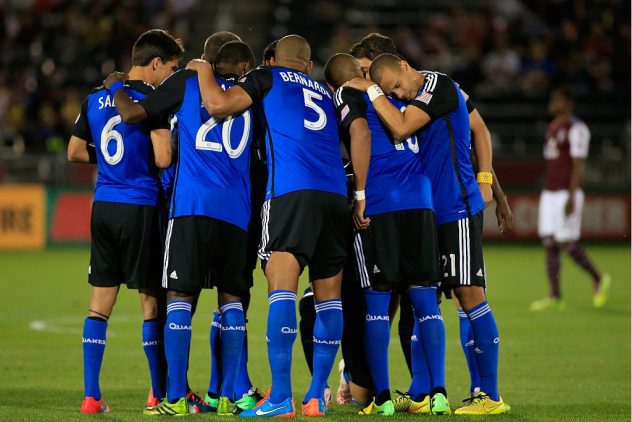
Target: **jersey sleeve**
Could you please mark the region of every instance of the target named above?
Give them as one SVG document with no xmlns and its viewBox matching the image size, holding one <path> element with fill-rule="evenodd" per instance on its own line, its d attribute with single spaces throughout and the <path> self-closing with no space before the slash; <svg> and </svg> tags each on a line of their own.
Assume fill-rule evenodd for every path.
<svg viewBox="0 0 632 422">
<path fill-rule="evenodd" d="M 258 68 L 253 70 L 252 70 L 238 80 L 237 85 L 244 89 L 254 102 L 261 101 L 272 87 L 272 74 L 270 70 L 266 68 Z"/>
<path fill-rule="evenodd" d="M 570 153 L 571 157 L 584 159 L 588 156 L 590 137 L 590 132 L 587 126 L 584 122 L 579 121 L 573 124 L 569 130 L 568 136 L 570 147 Z"/>
<path fill-rule="evenodd" d="M 458 95 L 454 85 L 448 77 L 434 73 L 429 73 L 425 75 L 425 80 L 418 95 L 410 104 L 420 109 L 428 114 L 432 120 L 452 112 L 457 109 L 459 104 Z"/>
<path fill-rule="evenodd" d="M 359 118 L 366 118 L 367 104 L 362 93 L 357 90 L 349 88 L 340 88 L 335 92 L 334 100 L 340 126 L 344 133 L 348 132 L 353 121 Z"/>
<path fill-rule="evenodd" d="M 88 97 L 82 103 L 80 112 L 75 121 L 72 131 L 72 135 L 85 141 L 91 144 L 92 140 L 92 136 L 89 125 L 87 114 L 87 109 Z"/>
<path fill-rule="evenodd" d="M 461 93 L 463 96 L 466 102 L 466 106 L 467 108 L 468 114 L 475 110 L 476 108 L 474 103 L 469 95 L 462 89 L 460 89 Z"/>
<path fill-rule="evenodd" d="M 179 109 L 183 101 L 186 85 L 186 79 L 197 74 L 189 70 L 182 70 L 173 74 L 162 83 L 159 87 L 144 98 L 140 103 L 147 113 L 150 125 L 155 125 L 166 124 L 165 128 L 169 128 L 169 117 Z"/>
</svg>

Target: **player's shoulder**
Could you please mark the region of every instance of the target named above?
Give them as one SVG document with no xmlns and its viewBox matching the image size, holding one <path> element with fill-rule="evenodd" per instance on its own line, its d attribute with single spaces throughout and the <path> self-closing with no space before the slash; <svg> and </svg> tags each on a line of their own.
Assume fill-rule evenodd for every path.
<svg viewBox="0 0 632 422">
<path fill-rule="evenodd" d="M 582 120 L 582 119 L 575 115 L 571 115 L 569 119 L 569 125 L 572 129 L 574 127 L 583 128 L 581 129 L 586 128 L 588 127 L 585 121 Z"/>
<path fill-rule="evenodd" d="M 452 79 L 445 74 L 440 72 L 428 70 L 423 70 L 419 72 L 424 76 L 424 81 L 421 88 L 421 92 L 426 92 L 432 94 L 439 88 L 448 83 L 452 84 Z"/>
<path fill-rule="evenodd" d="M 340 107 L 346 104 L 352 103 L 356 103 L 359 101 L 364 102 L 366 94 L 362 91 L 355 89 L 356 88 L 342 86 L 334 92 L 334 102 L 336 107 Z"/>
<path fill-rule="evenodd" d="M 144 81 L 140 80 L 128 80 L 125 84 L 125 88 L 129 88 L 146 95 L 155 90 L 155 88 L 150 84 Z"/>
</svg>

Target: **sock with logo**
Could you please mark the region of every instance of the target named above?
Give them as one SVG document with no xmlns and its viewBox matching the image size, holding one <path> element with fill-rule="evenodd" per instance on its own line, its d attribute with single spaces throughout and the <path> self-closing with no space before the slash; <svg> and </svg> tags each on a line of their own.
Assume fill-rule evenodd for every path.
<svg viewBox="0 0 632 422">
<path fill-rule="evenodd" d="M 385 292 L 373 290 L 364 290 L 364 297 L 366 308 L 365 326 L 364 331 L 365 353 L 375 388 L 376 396 L 376 400 L 379 398 L 386 400 L 390 400 L 389 372 L 388 367 L 388 351 L 390 336 L 390 327 L 388 310 L 391 296 L 391 292 Z M 385 391 L 389 392 L 389 394 L 382 393 Z M 383 404 L 376 401 L 377 405 Z"/>
<path fill-rule="evenodd" d="M 223 304 L 220 308 L 222 315 L 221 349 L 223 362 L 222 369 L 222 388 L 221 395 L 227 397 L 231 400 L 235 400 L 234 386 L 241 356 L 245 331 L 245 319 L 242 305 L 240 301 L 234 301 Z"/>
<path fill-rule="evenodd" d="M 275 290 L 269 293 L 269 309 L 267 325 L 268 357 L 270 365 L 273 389 L 268 400 L 272 403 L 280 403 L 285 400 L 292 397 L 291 376 L 292 346 L 297 336 L 296 305 L 296 293 L 288 290 Z"/>
<path fill-rule="evenodd" d="M 461 344 L 469 371 L 471 383 L 470 388 L 470 392 L 474 392 L 477 387 L 480 388 L 480 376 L 478 370 L 474 345 L 474 338 L 471 323 L 466 313 L 462 310 L 457 310 L 459 318 L 460 336 L 460 340 Z"/>
<path fill-rule="evenodd" d="M 191 338 L 191 322 L 192 318 L 191 309 L 192 305 L 189 302 L 178 300 L 167 302 L 167 317 L 164 332 L 165 353 L 167 361 L 169 382 L 167 395 L 170 402 L 174 403 L 187 394 L 187 374 L 188 354 Z"/>
<path fill-rule="evenodd" d="M 411 359 L 412 375 L 411 384 L 408 390 L 410 397 L 415 401 L 421 401 L 425 396 L 429 394 L 431 390 L 430 383 L 430 376 L 427 363 L 420 332 L 420 323 L 415 318 L 415 321 L 411 338 Z"/>
<path fill-rule="evenodd" d="M 445 329 L 443 319 L 441 315 L 437 301 L 437 291 L 436 287 L 428 287 L 414 286 L 409 289 L 409 295 L 414 308 L 415 314 L 420 324 L 419 329 L 430 376 L 431 386 L 431 394 L 439 389 L 444 392 L 445 384 Z"/>
<path fill-rule="evenodd" d="M 164 322 L 158 319 L 144 320 L 142 329 L 143 347 L 148 363 L 150 373 L 153 396 L 163 400 L 166 395 L 166 361 L 164 351 Z"/>
<path fill-rule="evenodd" d="M 314 301 L 314 306 L 316 314 L 316 319 L 313 332 L 313 370 L 312 381 L 304 399 L 304 404 L 313 398 L 319 398 L 324 400 L 324 390 L 327 384 L 327 380 L 335 361 L 336 355 L 340 345 L 343 329 L 343 317 L 341 300 L 339 298 L 325 301 Z"/>
<path fill-rule="evenodd" d="M 247 337 L 248 333 L 246 329 L 244 335 L 244 339 L 242 345 L 242 350 L 240 354 L 240 358 L 238 370 L 234 388 L 235 398 L 238 399 L 242 397 L 249 392 L 252 387 L 252 383 L 250 379 L 247 366 L 248 360 L 248 344 Z"/>
<path fill-rule="evenodd" d="M 87 317 L 84 322 L 83 334 L 82 338 L 83 348 L 84 374 L 84 397 L 92 397 L 96 400 L 101 400 L 101 393 L 99 383 L 99 378 L 106 342 L 106 338 L 107 322 L 101 318 L 95 317 Z"/>
<path fill-rule="evenodd" d="M 499 349 L 499 334 L 495 319 L 487 302 L 485 301 L 466 312 L 471 322 L 474 337 L 475 353 L 480 375 L 480 383 L 481 391 L 484 392 L 495 401 L 499 400 L 497 380 L 497 376 Z"/>
<path fill-rule="evenodd" d="M 221 373 L 222 369 L 221 354 L 221 331 L 222 317 L 219 312 L 213 312 L 213 318 L 210 331 L 209 339 L 211 355 L 210 372 L 210 377 L 209 386 L 207 391 L 210 397 L 215 397 L 219 395 L 221 384 Z"/>
</svg>

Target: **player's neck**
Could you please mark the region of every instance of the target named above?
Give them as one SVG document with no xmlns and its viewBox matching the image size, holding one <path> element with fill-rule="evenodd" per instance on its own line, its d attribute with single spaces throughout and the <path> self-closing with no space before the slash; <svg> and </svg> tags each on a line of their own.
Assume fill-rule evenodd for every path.
<svg viewBox="0 0 632 422">
<path fill-rule="evenodd" d="M 150 73 L 151 71 L 148 66 L 132 66 L 131 70 L 128 72 L 129 80 L 139 80 L 151 85 L 153 85 L 151 82 Z"/>
<path fill-rule="evenodd" d="M 558 123 L 563 122 L 567 120 L 572 116 L 572 112 L 570 111 L 566 112 L 560 113 L 554 116 L 554 122 Z"/>
</svg>

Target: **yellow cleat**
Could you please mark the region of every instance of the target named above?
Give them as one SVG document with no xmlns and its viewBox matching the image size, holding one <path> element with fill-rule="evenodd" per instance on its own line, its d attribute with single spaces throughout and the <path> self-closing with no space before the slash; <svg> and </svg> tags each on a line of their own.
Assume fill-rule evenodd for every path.
<svg viewBox="0 0 632 422">
<path fill-rule="evenodd" d="M 367 407 L 363 409 L 358 412 L 359 415 L 371 415 L 392 416 L 395 414 L 395 410 L 394 405 L 392 400 L 388 400 L 379 406 L 375 404 L 375 401 L 372 401 Z"/>
<path fill-rule="evenodd" d="M 505 404 L 500 396 L 498 401 L 492 400 L 489 396 L 482 392 L 480 394 L 472 398 L 464 400 L 464 406 L 458 409 L 453 413 L 456 415 L 488 415 L 505 413 L 511 408 Z"/>
<path fill-rule="evenodd" d="M 565 302 L 560 299 L 550 297 L 546 297 L 532 302 L 530 306 L 530 310 L 535 312 L 544 311 L 550 309 L 560 310 L 564 310 L 566 306 Z"/>
<path fill-rule="evenodd" d="M 417 402 L 411 399 L 410 395 L 407 393 L 403 393 L 396 391 L 401 396 L 393 400 L 395 411 L 398 412 L 414 413 L 423 414 L 431 414 L 430 405 L 430 398 L 427 394 L 422 401 Z"/>
<path fill-rule="evenodd" d="M 603 275 L 599 283 L 599 287 L 597 291 L 593 297 L 593 306 L 597 308 L 601 307 L 606 303 L 611 283 L 611 278 L 609 274 L 603 274 Z"/>
</svg>

